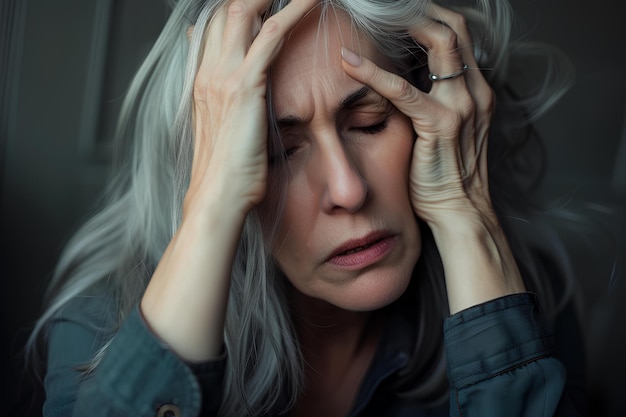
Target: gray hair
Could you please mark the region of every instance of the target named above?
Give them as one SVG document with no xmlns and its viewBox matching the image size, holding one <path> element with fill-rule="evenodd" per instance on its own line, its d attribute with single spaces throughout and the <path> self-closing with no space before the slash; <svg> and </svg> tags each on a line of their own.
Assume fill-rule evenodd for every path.
<svg viewBox="0 0 626 417">
<path fill-rule="evenodd" d="M 38 322 L 29 342 L 31 348 L 48 321 L 69 301 L 96 286 L 102 286 L 117 302 L 117 327 L 140 300 L 152 273 L 181 221 L 183 200 L 190 178 L 193 147 L 191 116 L 193 84 L 200 60 L 203 34 L 212 17 L 227 0 L 181 0 L 176 3 L 170 18 L 132 83 L 122 109 L 116 139 L 115 173 L 105 194 L 102 208 L 69 241 L 56 268 L 50 287 L 50 304 Z M 277 224 L 262 224 L 256 209 L 247 217 L 234 263 L 225 329 L 225 343 L 228 357 L 221 416 L 262 415 L 280 403 L 289 409 L 300 393 L 302 375 L 300 352 L 288 309 L 283 278 L 273 265 L 268 243 Z M 415 350 L 409 368 L 399 376 L 396 387 L 399 394 L 414 396 L 426 401 L 444 397 L 447 390 L 441 336 L 441 324 L 447 312 L 442 269 L 434 242 L 426 236 L 424 252 L 415 271 L 414 292 L 418 298 L 416 316 L 419 321 Z M 346 12 L 359 32 L 367 36 L 395 62 L 407 63 L 410 72 L 416 46 L 410 40 L 406 29 L 424 20 L 430 0 L 324 0 L 322 5 Z M 503 86 L 507 76 L 509 52 L 514 50 L 510 38 L 512 15 L 506 0 L 478 0 L 475 8 L 462 10 L 469 20 L 480 67 L 496 90 Z M 268 16 L 287 5 L 289 0 L 274 0 Z M 562 88 L 541 92 L 555 98 Z M 277 178 L 274 191 L 279 198 L 282 185 Z M 196 25 L 190 40 L 186 37 L 189 25 Z M 546 109 L 538 105 L 527 118 Z M 532 102 L 525 102 L 525 108 L 532 108 Z M 542 98 L 536 98 L 536 103 L 546 103 Z"/>
</svg>

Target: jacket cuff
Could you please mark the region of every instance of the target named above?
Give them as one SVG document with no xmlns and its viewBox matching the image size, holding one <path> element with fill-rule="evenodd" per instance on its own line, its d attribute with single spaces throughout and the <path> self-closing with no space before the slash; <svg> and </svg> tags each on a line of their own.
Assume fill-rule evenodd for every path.
<svg viewBox="0 0 626 417">
<path fill-rule="evenodd" d="M 444 323 L 444 339 L 450 384 L 452 389 L 459 389 L 497 375 L 534 360 L 554 354 L 555 346 L 553 338 L 546 328 L 539 313 L 535 296 L 530 293 L 521 293 L 503 297 L 466 309 L 448 318 Z"/>
<path fill-rule="evenodd" d="M 200 383 L 190 368 L 160 342 L 144 323 L 136 306 L 123 323 L 93 375 L 95 388 L 118 409 L 139 416 L 153 416 L 162 405 L 171 403 L 183 411 L 184 415 L 199 415 L 202 400 Z"/>
</svg>

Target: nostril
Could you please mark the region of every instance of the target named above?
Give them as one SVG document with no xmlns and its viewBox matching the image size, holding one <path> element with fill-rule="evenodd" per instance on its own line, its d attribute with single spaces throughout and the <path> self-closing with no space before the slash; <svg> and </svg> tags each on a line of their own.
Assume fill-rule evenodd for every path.
<svg viewBox="0 0 626 417">
<path fill-rule="evenodd" d="M 328 178 L 326 194 L 325 196 L 327 208 L 340 209 L 353 213 L 359 210 L 367 200 L 368 192 L 369 192 L 367 183 L 359 173 L 353 170 L 343 170 L 339 175 L 335 175 Z"/>
</svg>

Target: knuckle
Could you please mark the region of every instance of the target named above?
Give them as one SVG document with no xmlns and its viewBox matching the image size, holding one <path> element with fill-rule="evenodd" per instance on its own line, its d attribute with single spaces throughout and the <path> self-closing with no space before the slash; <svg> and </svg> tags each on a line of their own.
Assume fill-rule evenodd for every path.
<svg viewBox="0 0 626 417">
<path fill-rule="evenodd" d="M 431 119 L 432 124 L 430 128 L 437 132 L 437 135 L 443 139 L 451 140 L 458 138 L 462 127 L 466 120 L 467 120 L 464 109 L 459 107 L 443 106 L 436 106 L 433 110 L 432 114 L 436 116 Z"/>
<path fill-rule="evenodd" d="M 449 27 L 442 25 L 440 30 L 436 31 L 435 39 L 435 43 L 439 48 L 447 50 L 456 49 L 458 43 L 457 37 L 457 33 Z"/>
<path fill-rule="evenodd" d="M 245 17 L 246 13 L 246 6 L 244 2 L 239 0 L 234 0 L 228 7 L 228 18 L 235 20 L 239 20 Z"/>
<path fill-rule="evenodd" d="M 363 76 L 368 83 L 375 82 L 380 78 L 378 69 L 376 66 L 372 65 L 366 65 L 361 67 L 361 72 Z"/>
<path fill-rule="evenodd" d="M 495 109 L 496 97 L 495 92 L 489 86 L 485 84 L 486 85 L 476 88 L 476 111 L 483 114 L 492 115 Z"/>
<path fill-rule="evenodd" d="M 450 11 L 450 16 L 448 20 L 448 23 L 451 28 L 453 28 L 456 33 L 461 33 L 467 30 L 468 25 L 466 16 L 458 12 Z"/>
<path fill-rule="evenodd" d="M 467 119 L 471 118 L 476 114 L 477 110 L 477 105 L 475 101 L 471 100 L 466 103 L 463 108 L 464 110 L 462 113 L 462 118 Z"/>
<path fill-rule="evenodd" d="M 452 139 L 456 139 L 459 134 L 462 122 L 462 117 L 459 113 L 452 111 L 446 111 L 440 116 L 439 121 L 439 126 L 440 134 L 445 138 Z"/>
<path fill-rule="evenodd" d="M 367 84 L 376 85 L 386 82 L 380 71 L 375 65 L 366 65 L 361 67 L 361 73 L 364 79 Z"/>
<path fill-rule="evenodd" d="M 489 88 L 487 94 L 485 95 L 486 97 L 484 108 L 487 113 L 491 114 L 495 111 L 496 103 L 496 95 L 493 89 Z"/>
<path fill-rule="evenodd" d="M 261 29 L 261 32 L 267 35 L 271 36 L 275 36 L 279 34 L 280 32 L 281 27 L 279 21 L 275 17 L 271 17 L 264 22 Z"/>
<path fill-rule="evenodd" d="M 391 89 L 393 96 L 402 101 L 411 101 L 415 96 L 415 91 L 413 86 L 409 82 L 402 78 L 398 77 L 393 77 L 391 84 Z"/>
<path fill-rule="evenodd" d="M 476 113 L 477 105 L 474 100 L 469 93 L 459 95 L 456 101 L 459 109 L 459 115 L 461 119 L 466 119 L 472 116 Z"/>
</svg>

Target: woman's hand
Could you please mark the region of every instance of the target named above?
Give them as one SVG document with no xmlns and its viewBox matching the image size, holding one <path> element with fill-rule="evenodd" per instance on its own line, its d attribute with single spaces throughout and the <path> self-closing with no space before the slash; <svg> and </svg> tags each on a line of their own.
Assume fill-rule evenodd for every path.
<svg viewBox="0 0 626 417">
<path fill-rule="evenodd" d="M 284 37 L 318 0 L 295 0 L 261 26 L 261 17 L 269 0 L 234 0 L 215 15 L 203 37 L 204 46 L 201 63 L 194 83 L 194 154 L 190 184 L 185 198 L 183 220 L 164 253 L 152 277 L 141 302 L 141 310 L 151 330 L 182 358 L 188 361 L 204 361 L 219 356 L 223 348 L 223 332 L 233 262 L 246 214 L 265 196 L 267 171 L 266 79 L 269 66 L 280 49 Z"/>
<path fill-rule="evenodd" d="M 401 77 L 382 69 L 362 57 L 359 65 L 354 66 L 344 61 L 344 69 L 350 76 L 368 85 L 387 98 L 402 112 L 411 119 L 417 138 L 414 148 L 410 176 L 410 198 L 416 214 L 428 223 L 433 232 L 444 265 L 451 312 L 455 312 L 487 300 L 511 293 L 524 291 L 524 286 L 507 242 L 492 207 L 488 186 L 487 143 L 489 127 L 494 105 L 494 93 L 478 69 L 469 33 L 463 16 L 433 4 L 431 9 L 430 22 L 410 31 L 415 40 L 427 50 L 430 74 L 435 75 L 430 92 L 423 92 Z M 344 55 L 351 53 L 344 50 Z"/>
<path fill-rule="evenodd" d="M 412 31 L 413 38 L 427 50 L 429 71 L 441 77 L 452 74 L 459 74 L 449 79 L 433 81 L 431 90 L 427 93 L 419 90 L 404 79 L 379 68 L 369 61 L 365 61 L 359 68 L 345 67 L 349 75 L 371 86 L 390 100 L 398 109 L 411 118 L 417 137 L 410 176 L 410 196 L 416 214 L 432 227 L 449 222 L 456 216 L 465 217 L 474 215 L 477 210 L 487 212 L 491 209 L 491 204 L 488 190 L 486 150 L 489 126 L 494 106 L 494 94 L 479 70 L 472 52 L 472 44 L 462 16 L 434 5 L 430 22 Z M 467 71 L 462 70 L 467 65 Z"/>
<path fill-rule="evenodd" d="M 268 164 L 267 157 L 267 138 L 266 89 L 268 68 L 280 49 L 284 36 L 316 2 L 315 0 L 295 0 L 261 26 L 261 17 L 268 5 L 268 0 L 234 0 L 217 13 L 206 32 L 201 63 L 194 84 L 193 104 L 194 124 L 194 154 L 190 184 L 185 199 L 185 215 L 206 213 L 208 201 L 218 198 L 223 205 L 238 213 L 245 214 L 265 197 Z"/>
</svg>

